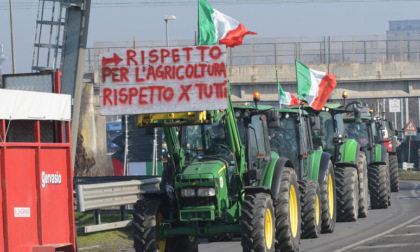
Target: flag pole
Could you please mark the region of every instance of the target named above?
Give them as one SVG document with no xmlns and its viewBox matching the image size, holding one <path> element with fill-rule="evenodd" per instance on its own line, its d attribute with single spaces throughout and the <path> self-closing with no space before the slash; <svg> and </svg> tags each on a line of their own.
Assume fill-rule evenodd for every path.
<svg viewBox="0 0 420 252">
<path fill-rule="evenodd" d="M 281 101 L 280 86 L 278 74 L 278 70 L 276 65 L 276 78 L 278 87 L 278 91 L 279 99 L 278 98 L 279 102 L 279 107 L 281 110 L 282 106 Z"/>
<path fill-rule="evenodd" d="M 299 94 L 299 87 L 297 69 L 297 60 L 295 57 L 295 62 L 296 78 L 297 87 L 298 109 L 298 113 L 299 117 L 298 118 L 299 122 L 298 122 L 300 125 L 301 121 L 301 102 Z"/>
</svg>

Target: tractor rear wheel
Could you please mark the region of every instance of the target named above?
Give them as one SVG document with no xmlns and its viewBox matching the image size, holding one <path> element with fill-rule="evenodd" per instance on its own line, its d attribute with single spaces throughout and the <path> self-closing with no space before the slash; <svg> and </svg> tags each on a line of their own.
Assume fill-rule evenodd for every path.
<svg viewBox="0 0 420 252">
<path fill-rule="evenodd" d="M 369 198 L 368 193 L 368 178 L 367 165 L 366 156 L 364 152 L 360 151 L 359 153 L 358 164 L 359 187 L 359 204 L 358 217 L 361 218 L 367 217 L 368 213 L 369 204 L 368 199 Z"/>
<path fill-rule="evenodd" d="M 240 222 L 241 228 L 241 244 L 243 248 L 243 251 L 275 251 L 275 217 L 273 203 L 271 195 L 259 192 L 261 193 L 250 193 L 245 195 L 241 212 L 241 218 Z"/>
<path fill-rule="evenodd" d="M 389 164 L 391 183 L 391 192 L 397 192 L 399 191 L 399 187 L 398 170 L 398 159 L 397 155 L 389 155 Z"/>
<path fill-rule="evenodd" d="M 136 252 L 145 251 L 150 252 L 159 251 L 166 252 L 171 251 L 171 239 L 162 240 L 158 238 L 157 232 L 157 228 L 164 219 L 168 217 L 168 213 L 169 205 L 165 203 L 162 199 L 158 198 L 149 197 L 145 197 L 137 202 L 134 206 L 133 217 L 133 229 L 134 247 Z"/>
<path fill-rule="evenodd" d="M 317 238 L 320 236 L 321 226 L 321 219 L 320 196 L 320 190 L 319 186 L 318 181 L 310 180 L 303 180 L 299 182 L 299 186 L 301 205 L 301 213 L 302 217 L 301 228 L 302 232 L 301 234 L 301 238 Z"/>
<path fill-rule="evenodd" d="M 387 177 L 387 165 L 371 165 L 368 172 L 369 178 L 369 187 L 371 203 L 371 209 L 386 209 L 388 206 L 388 200 Z"/>
<path fill-rule="evenodd" d="M 356 169 L 352 167 L 337 167 L 335 171 L 337 188 L 337 221 L 341 222 L 350 221 L 356 221 L 358 217 L 359 205 L 359 183 L 358 174 Z"/>
<path fill-rule="evenodd" d="M 298 251 L 299 247 L 301 230 L 301 213 L 299 192 L 296 173 L 292 168 L 284 167 L 282 172 L 280 190 L 274 202 L 275 209 L 276 231 L 276 251 Z"/>
<path fill-rule="evenodd" d="M 321 220 L 322 218 L 321 233 L 331 233 L 335 230 L 336 218 L 337 214 L 336 213 L 337 209 L 336 202 L 336 191 L 335 176 L 332 162 L 329 160 L 328 168 L 321 184 L 320 183 L 321 201 L 321 209 L 322 215 Z"/>
</svg>

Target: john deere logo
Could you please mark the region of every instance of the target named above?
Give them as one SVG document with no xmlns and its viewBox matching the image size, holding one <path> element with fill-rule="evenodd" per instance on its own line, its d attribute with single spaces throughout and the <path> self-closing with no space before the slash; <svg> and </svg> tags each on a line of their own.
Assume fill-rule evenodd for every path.
<svg viewBox="0 0 420 252">
<path fill-rule="evenodd" d="M 220 187 L 223 188 L 223 177 L 220 177 Z"/>
</svg>

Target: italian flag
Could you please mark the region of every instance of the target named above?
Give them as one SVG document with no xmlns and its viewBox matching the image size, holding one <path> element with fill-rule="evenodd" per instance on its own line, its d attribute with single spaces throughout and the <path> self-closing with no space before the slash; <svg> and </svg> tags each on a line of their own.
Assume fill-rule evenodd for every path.
<svg viewBox="0 0 420 252">
<path fill-rule="evenodd" d="M 220 12 L 215 9 L 205 0 L 198 0 L 198 45 L 205 45 L 224 44 L 228 47 L 234 47 L 242 44 L 243 36 L 250 34 L 256 34 L 256 33 L 249 31 L 240 23 L 236 20 Z"/>
<path fill-rule="evenodd" d="M 298 104 L 298 100 L 294 95 L 289 92 L 284 92 L 280 86 L 279 94 L 279 98 L 280 108 L 291 106 L 297 106 Z"/>
<path fill-rule="evenodd" d="M 284 92 L 279 82 L 277 66 L 276 68 L 276 77 L 278 86 L 279 96 L 279 100 L 280 108 L 285 107 L 294 106 L 298 105 L 298 99 L 292 94 L 288 92 Z"/>
<path fill-rule="evenodd" d="M 296 60 L 296 75 L 298 90 L 298 95 L 300 100 L 306 100 L 311 107 L 316 110 L 321 110 L 327 101 L 330 95 L 336 86 L 336 76 L 323 72 L 314 70 L 308 67 Z"/>
</svg>

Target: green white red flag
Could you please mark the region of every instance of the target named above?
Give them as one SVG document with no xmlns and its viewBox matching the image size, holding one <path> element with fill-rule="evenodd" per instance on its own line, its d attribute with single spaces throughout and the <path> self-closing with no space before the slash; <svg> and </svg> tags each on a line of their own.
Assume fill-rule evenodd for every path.
<svg viewBox="0 0 420 252">
<path fill-rule="evenodd" d="M 253 32 L 249 31 L 240 23 L 236 20 L 220 12 L 215 9 L 205 0 L 198 0 L 198 45 L 205 45 L 224 44 L 228 47 L 234 47 L 242 44 L 243 36 L 251 34 L 258 34 Z"/>
<path fill-rule="evenodd" d="M 281 108 L 289 106 L 297 106 L 298 104 L 298 100 L 292 93 L 288 92 L 284 92 L 280 85 L 279 87 L 279 98 L 280 108 Z"/>
<path fill-rule="evenodd" d="M 279 102 L 280 108 L 299 105 L 298 104 L 298 100 L 294 95 L 289 92 L 284 92 L 279 82 L 277 66 L 276 68 L 276 75 L 278 87 L 279 95 Z"/>
<path fill-rule="evenodd" d="M 306 66 L 300 62 L 296 60 L 296 75 L 298 90 L 298 97 L 302 100 L 306 100 L 308 104 L 315 110 L 321 110 L 326 103 L 330 95 L 333 91 L 337 84 L 335 75 L 330 74 L 312 69 Z"/>
</svg>

